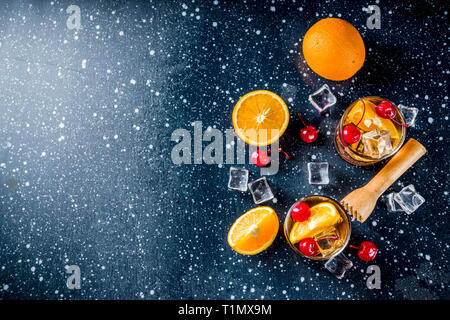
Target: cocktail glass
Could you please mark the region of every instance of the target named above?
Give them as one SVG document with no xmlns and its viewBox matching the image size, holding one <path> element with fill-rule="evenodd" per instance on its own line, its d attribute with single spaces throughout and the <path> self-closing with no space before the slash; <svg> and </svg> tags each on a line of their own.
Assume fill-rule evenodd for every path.
<svg viewBox="0 0 450 320">
<path fill-rule="evenodd" d="M 380 97 L 371 96 L 358 99 L 349 106 L 342 117 L 336 129 L 334 143 L 337 151 L 343 159 L 352 164 L 362 166 L 373 164 L 393 156 L 401 147 L 405 140 L 406 134 L 406 126 L 404 116 L 398 107 L 394 105 L 395 115 L 393 119 L 384 119 L 376 114 L 375 107 L 384 101 L 389 101 Z M 343 136 L 344 126 L 352 125 L 358 128 L 362 136 L 357 143 L 350 144 L 345 141 Z"/>
<path fill-rule="evenodd" d="M 319 195 L 314 195 L 300 200 L 293 204 L 289 210 L 284 222 L 284 234 L 287 241 L 292 250 L 297 254 L 303 257 L 314 260 L 322 261 L 326 261 L 325 268 L 339 279 L 343 278 L 346 271 L 352 267 L 352 262 L 342 253 L 349 241 L 351 232 L 351 226 L 344 208 L 336 201 L 328 197 Z M 301 202 L 306 203 L 310 208 L 320 203 L 326 202 L 334 205 L 338 212 L 341 218 L 340 222 L 334 225 L 318 231 L 312 237 L 317 240 L 317 244 L 319 248 L 318 254 L 311 256 L 307 256 L 300 251 L 298 246 L 300 242 L 292 243 L 289 236 L 293 227 L 295 222 L 292 218 L 292 210 Z"/>
</svg>

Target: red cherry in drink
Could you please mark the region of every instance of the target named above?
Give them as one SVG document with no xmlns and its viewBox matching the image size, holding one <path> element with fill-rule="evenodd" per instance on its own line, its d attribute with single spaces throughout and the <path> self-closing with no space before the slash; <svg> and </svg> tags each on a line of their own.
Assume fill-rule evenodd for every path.
<svg viewBox="0 0 450 320">
<path fill-rule="evenodd" d="M 254 151 L 251 156 L 251 161 L 256 165 L 259 167 L 264 167 L 268 165 L 270 161 L 270 157 L 269 157 L 268 153 L 260 149 L 258 149 Z"/>
<path fill-rule="evenodd" d="M 317 138 L 318 136 L 318 132 L 316 128 L 310 125 L 308 125 L 301 129 L 300 134 L 301 139 L 306 143 L 310 143 L 314 142 Z"/>
<path fill-rule="evenodd" d="M 300 222 L 305 221 L 309 219 L 311 215 L 310 207 L 305 203 L 304 202 L 300 202 L 292 209 L 291 214 L 292 220 Z"/>
<path fill-rule="evenodd" d="M 299 248 L 302 253 L 307 256 L 313 256 L 317 254 L 319 250 L 319 249 L 316 242 L 317 241 L 312 238 L 304 238 L 306 239 L 302 239 L 299 244 Z"/>
<path fill-rule="evenodd" d="M 358 256 L 361 260 L 366 261 L 372 261 L 376 257 L 378 249 L 377 248 L 374 243 L 373 243 L 369 241 L 364 241 L 360 244 L 360 248 L 350 245 L 348 246 L 353 248 L 358 249 Z"/>
<path fill-rule="evenodd" d="M 360 131 L 356 126 L 352 125 L 345 125 L 343 129 L 343 137 L 346 143 L 349 144 L 353 144 L 359 141 L 361 137 L 361 135 Z"/>
<path fill-rule="evenodd" d="M 395 117 L 396 113 L 396 112 L 395 108 L 393 104 L 387 101 L 382 101 L 376 108 L 376 112 L 378 116 L 384 119 L 392 119 Z"/>
</svg>

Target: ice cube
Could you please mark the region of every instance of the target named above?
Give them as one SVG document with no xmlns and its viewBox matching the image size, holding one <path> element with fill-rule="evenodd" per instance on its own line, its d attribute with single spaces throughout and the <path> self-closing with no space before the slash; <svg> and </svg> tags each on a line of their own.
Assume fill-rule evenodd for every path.
<svg viewBox="0 0 450 320">
<path fill-rule="evenodd" d="M 231 189 L 245 192 L 246 190 L 247 192 L 248 177 L 249 173 L 248 170 L 240 168 L 232 167 L 230 167 L 230 173 L 228 185 L 228 188 Z"/>
<path fill-rule="evenodd" d="M 327 162 L 311 162 L 307 164 L 309 177 L 309 184 L 329 184 L 328 169 L 329 166 Z"/>
<path fill-rule="evenodd" d="M 425 201 L 425 200 L 421 195 L 417 193 L 413 185 L 411 184 L 402 189 L 399 193 L 393 195 L 394 199 L 407 214 L 410 214 L 417 210 Z"/>
<path fill-rule="evenodd" d="M 254 202 L 255 204 L 259 204 L 265 202 L 274 198 L 274 196 L 271 190 L 267 180 L 266 177 L 262 177 L 248 184 L 249 189 L 253 197 Z"/>
<path fill-rule="evenodd" d="M 319 113 L 322 113 L 332 106 L 338 101 L 331 91 L 328 85 L 325 84 L 318 90 L 309 96 L 309 100 L 310 102 Z"/>
<path fill-rule="evenodd" d="M 319 249 L 320 253 L 324 256 L 326 256 L 334 251 L 339 246 L 341 242 L 340 241 L 339 236 L 335 227 L 331 226 L 325 230 L 313 236 L 314 240 L 315 239 Z"/>
<path fill-rule="evenodd" d="M 325 268 L 339 279 L 343 278 L 346 271 L 350 269 L 353 265 L 353 264 L 350 260 L 346 258 L 344 254 L 341 253 L 329 259 L 325 264 Z"/>
<path fill-rule="evenodd" d="M 361 139 L 364 146 L 364 153 L 368 156 L 375 158 L 381 158 L 386 155 L 392 152 L 391 136 L 390 131 L 377 129 L 363 134 Z"/>
<path fill-rule="evenodd" d="M 398 107 L 402 113 L 405 120 L 405 122 L 408 126 L 413 127 L 415 126 L 415 120 L 417 115 L 419 111 L 418 109 L 413 107 L 409 107 L 399 104 Z"/>
<path fill-rule="evenodd" d="M 404 211 L 394 199 L 394 195 L 397 194 L 393 192 L 385 196 L 383 196 L 382 200 L 386 205 L 389 212 L 395 212 Z"/>
</svg>

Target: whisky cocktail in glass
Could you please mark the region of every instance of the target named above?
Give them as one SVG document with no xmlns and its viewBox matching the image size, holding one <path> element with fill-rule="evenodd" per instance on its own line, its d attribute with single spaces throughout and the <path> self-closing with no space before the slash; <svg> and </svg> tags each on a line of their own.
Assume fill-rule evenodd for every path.
<svg viewBox="0 0 450 320">
<path fill-rule="evenodd" d="M 284 233 L 287 241 L 291 248 L 299 255 L 315 260 L 327 260 L 336 255 L 342 252 L 347 245 L 350 237 L 351 229 L 347 214 L 339 203 L 329 197 L 314 195 L 302 199 L 293 204 L 285 218 L 284 225 Z M 299 221 L 295 220 L 294 211 L 302 205 L 310 209 L 310 215 L 307 220 Z M 313 254 L 305 254 L 300 248 L 301 241 L 307 241 L 309 240 L 317 245 L 316 250 Z"/>
<path fill-rule="evenodd" d="M 373 164 L 390 157 L 396 153 L 401 147 L 405 139 L 407 126 L 403 115 L 397 106 L 383 98 L 377 97 L 364 97 L 353 102 L 347 109 L 341 119 L 336 129 L 335 138 L 334 143 L 337 151 L 342 158 L 350 163 L 361 166 Z M 382 107 L 389 106 L 388 114 Z"/>
</svg>

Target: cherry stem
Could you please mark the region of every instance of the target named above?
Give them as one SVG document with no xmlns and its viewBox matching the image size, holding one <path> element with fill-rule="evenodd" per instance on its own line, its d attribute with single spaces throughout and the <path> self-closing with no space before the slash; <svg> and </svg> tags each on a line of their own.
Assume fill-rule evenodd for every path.
<svg viewBox="0 0 450 320">
<path fill-rule="evenodd" d="M 298 112 L 298 116 L 303 124 L 304 128 L 305 127 L 307 126 L 300 114 Z"/>
<path fill-rule="evenodd" d="M 317 242 L 321 240 L 328 239 L 332 239 L 336 240 L 340 238 L 337 236 L 325 236 L 327 237 L 323 237 L 315 241 Z"/>
<path fill-rule="evenodd" d="M 289 158 L 290 160 L 290 156 L 284 151 L 283 151 L 280 147 L 277 151 L 284 154 L 288 160 Z M 267 153 L 269 156 L 272 151 L 273 150 L 271 150 L 267 152 Z"/>
<path fill-rule="evenodd" d="M 391 118 L 392 121 L 398 125 L 404 127 L 408 127 L 408 124 L 404 124 L 400 123 L 396 120 L 394 118 L 395 116 L 394 114 L 394 117 Z"/>
<path fill-rule="evenodd" d="M 363 104 L 363 113 L 361 118 L 357 124 L 356 125 L 357 128 L 358 126 L 364 117 L 366 109 L 366 107 L 365 103 L 363 99 L 359 99 Z"/>
<path fill-rule="evenodd" d="M 350 247 L 358 250 L 361 248 L 351 245 L 348 246 Z"/>
</svg>

